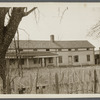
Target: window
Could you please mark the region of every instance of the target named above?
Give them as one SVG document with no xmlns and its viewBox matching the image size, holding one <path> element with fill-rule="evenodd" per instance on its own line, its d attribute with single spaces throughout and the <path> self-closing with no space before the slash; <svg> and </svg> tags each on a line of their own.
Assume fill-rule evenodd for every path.
<svg viewBox="0 0 100 100">
<path fill-rule="evenodd" d="M 58 49 L 58 51 L 62 51 L 62 49 Z"/>
<path fill-rule="evenodd" d="M 78 51 L 77 47 L 75 50 L 76 51 Z"/>
<path fill-rule="evenodd" d="M 40 64 L 40 59 L 38 58 L 34 58 L 33 60 L 34 64 Z"/>
<path fill-rule="evenodd" d="M 14 59 L 10 59 L 9 63 L 10 65 L 15 64 L 15 60 Z"/>
<path fill-rule="evenodd" d="M 89 48 L 86 49 L 89 50 Z"/>
<path fill-rule="evenodd" d="M 19 63 L 20 65 L 24 65 L 24 59 L 20 59 Z"/>
<path fill-rule="evenodd" d="M 87 61 L 90 61 L 90 55 L 87 55 Z"/>
<path fill-rule="evenodd" d="M 33 49 L 33 51 L 37 51 L 37 49 Z"/>
<path fill-rule="evenodd" d="M 37 64 L 37 60 L 38 61 L 35 57 L 33 60 L 34 64 Z"/>
<path fill-rule="evenodd" d="M 46 49 L 46 51 L 50 51 L 50 49 Z"/>
<path fill-rule="evenodd" d="M 49 63 L 53 63 L 53 58 L 49 58 Z"/>
<path fill-rule="evenodd" d="M 68 49 L 68 51 L 71 51 L 71 49 Z"/>
<path fill-rule="evenodd" d="M 59 63 L 62 63 L 62 56 L 59 56 Z"/>
<path fill-rule="evenodd" d="M 77 54 L 75 57 L 74 55 L 74 62 L 78 62 L 79 60 L 79 58 Z"/>
</svg>

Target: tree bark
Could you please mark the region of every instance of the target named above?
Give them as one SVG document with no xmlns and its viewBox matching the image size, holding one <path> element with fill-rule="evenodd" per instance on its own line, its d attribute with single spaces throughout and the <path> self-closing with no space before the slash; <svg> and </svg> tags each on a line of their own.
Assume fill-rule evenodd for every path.
<svg viewBox="0 0 100 100">
<path fill-rule="evenodd" d="M 0 58 L 0 75 L 2 79 L 3 83 L 3 92 L 5 95 L 6 91 L 6 62 L 4 56 L 1 60 Z"/>
<path fill-rule="evenodd" d="M 4 24 L 1 24 L 0 23 L 0 26 L 2 25 L 3 28 L 3 29 L 0 27 L 1 29 L 2 29 L 0 34 L 1 34 L 0 37 L 1 41 L 0 39 L 0 75 L 3 81 L 3 93 L 6 93 L 6 65 L 5 56 L 9 46 L 12 40 L 13 39 L 19 24 L 22 18 L 23 17 L 22 12 L 24 12 L 24 9 L 22 8 L 13 8 L 13 10 L 11 14 L 11 17 L 7 26 L 5 27 L 4 28 Z M 3 22 L 6 14 L 2 14 L 2 16 L 0 20 L 0 22 L 3 18 Z"/>
<path fill-rule="evenodd" d="M 30 10 L 31 11 L 25 12 L 24 11 L 26 7 L 13 7 L 12 10 L 11 15 L 9 15 L 9 11 L 10 7 L 1 7 L 0 10 L 0 77 L 2 78 L 3 82 L 3 93 L 6 93 L 6 65 L 5 56 L 9 46 L 12 41 L 12 39 L 13 39 L 18 28 L 18 26 L 20 23 L 23 17 L 28 15 L 29 14 L 34 10 L 37 8 L 35 7 Z M 9 19 L 9 20 L 6 26 L 4 25 L 6 16 L 8 13 Z"/>
</svg>

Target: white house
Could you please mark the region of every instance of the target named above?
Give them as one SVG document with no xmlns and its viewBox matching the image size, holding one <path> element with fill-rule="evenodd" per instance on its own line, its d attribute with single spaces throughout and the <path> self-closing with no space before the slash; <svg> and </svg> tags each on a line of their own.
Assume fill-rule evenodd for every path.
<svg viewBox="0 0 100 100">
<path fill-rule="evenodd" d="M 89 42 L 85 40 L 83 41 L 78 41 L 80 40 L 74 41 L 57 41 L 54 39 L 54 35 L 51 35 L 50 37 L 50 41 L 43 41 L 25 40 L 19 40 L 18 44 L 16 44 L 16 49 L 14 42 L 12 42 L 6 55 L 6 61 L 7 65 L 14 67 L 14 66 L 16 67 L 18 66 L 18 62 L 19 60 L 19 64 L 24 68 L 42 67 L 57 66 L 72 66 L 89 65 L 93 65 L 95 64 L 94 59 L 94 46 Z M 18 46 L 19 43 L 19 48 Z M 19 50 L 20 52 L 17 51 Z"/>
</svg>

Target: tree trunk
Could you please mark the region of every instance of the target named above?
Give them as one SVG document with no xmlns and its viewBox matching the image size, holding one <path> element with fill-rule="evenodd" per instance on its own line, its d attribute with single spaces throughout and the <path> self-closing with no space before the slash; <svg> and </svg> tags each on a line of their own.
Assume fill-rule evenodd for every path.
<svg viewBox="0 0 100 100">
<path fill-rule="evenodd" d="M 0 77 L 2 78 L 3 84 L 3 93 L 6 93 L 6 65 L 5 56 L 9 46 L 12 41 L 12 40 L 14 37 L 19 24 L 20 24 L 21 21 L 23 17 L 28 15 L 29 14 L 34 10 L 37 8 L 35 7 L 29 11 L 27 12 L 25 12 L 25 8 L 27 7 L 13 7 L 12 12 L 11 10 L 11 14 L 9 14 L 10 12 L 9 13 L 10 8 L 8 7 L 0 7 Z M 7 25 L 4 25 L 7 13 L 9 17 L 9 19 Z"/>
<path fill-rule="evenodd" d="M 2 78 L 3 84 L 3 92 L 5 95 L 6 91 L 6 62 L 4 56 L 1 60 L 0 58 L 0 77 Z"/>
</svg>

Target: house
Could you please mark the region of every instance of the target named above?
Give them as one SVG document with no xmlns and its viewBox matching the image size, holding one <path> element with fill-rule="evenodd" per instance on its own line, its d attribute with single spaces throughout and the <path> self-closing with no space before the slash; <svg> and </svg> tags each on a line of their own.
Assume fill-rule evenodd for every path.
<svg viewBox="0 0 100 100">
<path fill-rule="evenodd" d="M 74 41 L 57 41 L 54 39 L 54 35 L 51 35 L 50 37 L 50 41 L 44 41 L 24 40 L 20 40 L 16 42 L 16 48 L 15 50 L 15 45 L 13 41 L 9 47 L 8 51 L 6 55 L 6 61 L 7 65 L 12 66 L 12 67 L 15 66 L 17 67 L 18 65 L 18 59 L 20 59 L 19 63 L 23 68 L 28 67 L 26 68 L 39 67 L 56 66 L 72 66 L 89 65 L 93 65 L 95 64 L 94 60 L 94 46 L 89 42 L 85 40 L 83 41 L 78 41 L 80 40 Z M 16 51 L 20 51 L 18 52 L 16 54 Z"/>
</svg>

